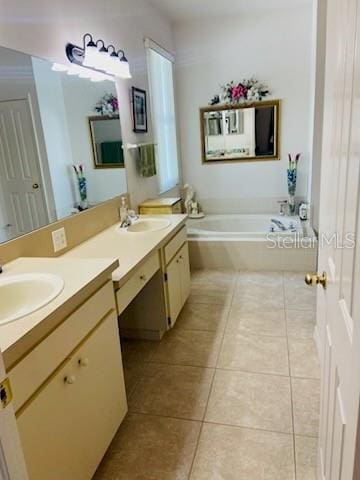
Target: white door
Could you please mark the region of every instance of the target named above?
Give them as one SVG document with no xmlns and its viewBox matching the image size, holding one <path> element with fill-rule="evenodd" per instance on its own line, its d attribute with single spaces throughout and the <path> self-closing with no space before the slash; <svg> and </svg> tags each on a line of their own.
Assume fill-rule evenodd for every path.
<svg viewBox="0 0 360 480">
<path fill-rule="evenodd" d="M 318 313 L 317 326 L 322 358 L 321 413 L 319 451 L 319 479 L 354 480 L 354 463 L 360 392 L 360 191 L 360 4 L 360 0 L 328 0 L 324 120 L 320 212 L 319 258 L 318 273 L 327 272 L 328 284 L 326 290 L 318 286 Z"/>
<path fill-rule="evenodd" d="M 3 209 L 6 223 L 0 227 L 5 228 L 9 237 L 17 236 L 43 226 L 48 223 L 43 192 L 41 186 L 41 178 L 39 161 L 32 118 L 29 104 L 27 99 L 0 101 L 0 184 L 2 192 Z"/>
<path fill-rule="evenodd" d="M 28 478 L 23 454 L 20 443 L 13 406 L 11 402 L 7 404 L 6 399 L 8 393 L 5 388 L 1 388 L 0 415 L 0 480 L 27 480 Z M 0 350 L 0 385 L 4 385 L 6 376 L 2 356 Z"/>
</svg>

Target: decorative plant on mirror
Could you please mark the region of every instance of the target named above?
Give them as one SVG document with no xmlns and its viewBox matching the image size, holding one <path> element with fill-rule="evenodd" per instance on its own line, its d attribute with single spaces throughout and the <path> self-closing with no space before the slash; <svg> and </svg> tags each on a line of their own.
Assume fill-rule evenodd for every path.
<svg viewBox="0 0 360 480">
<path fill-rule="evenodd" d="M 237 83 L 233 81 L 221 86 L 221 92 L 213 97 L 210 102 L 210 105 L 215 105 L 220 103 L 234 105 L 249 102 L 261 101 L 264 98 L 270 94 L 270 90 L 266 85 L 261 83 L 255 78 L 250 78 Z"/>
<path fill-rule="evenodd" d="M 89 207 L 87 197 L 87 186 L 86 179 L 84 175 L 84 167 L 81 163 L 80 165 L 73 165 L 73 168 L 75 172 L 77 178 L 77 182 L 80 198 L 80 203 L 78 207 L 79 211 L 81 211 L 85 210 Z"/>
<path fill-rule="evenodd" d="M 101 115 L 112 116 L 113 116 L 119 115 L 119 106 L 118 99 L 111 93 L 106 93 L 99 101 L 95 106 L 95 111 Z"/>
<path fill-rule="evenodd" d="M 287 170 L 287 178 L 289 198 L 289 214 L 294 216 L 295 212 L 295 197 L 297 178 L 297 169 L 301 154 L 297 153 L 294 160 L 289 152 L 288 156 L 289 162 L 289 166 Z"/>
</svg>

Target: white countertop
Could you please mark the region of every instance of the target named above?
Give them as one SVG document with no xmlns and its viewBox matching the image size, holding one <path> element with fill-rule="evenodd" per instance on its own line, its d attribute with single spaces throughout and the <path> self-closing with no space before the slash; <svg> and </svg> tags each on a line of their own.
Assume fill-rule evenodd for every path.
<svg viewBox="0 0 360 480">
<path fill-rule="evenodd" d="M 6 264 L 3 268 L 2 278 L 6 278 L 6 276 L 27 273 L 46 273 L 58 275 L 64 280 L 64 288 L 56 298 L 43 307 L 19 319 L 7 324 L 0 325 L 0 346 L 7 367 L 12 364 L 30 348 L 52 330 L 61 320 L 72 312 L 83 300 L 83 296 L 93 289 L 97 289 L 98 285 L 105 282 L 107 278 L 111 278 L 111 273 L 118 265 L 117 259 L 108 255 L 108 259 L 68 259 L 63 257 L 57 258 L 19 258 Z"/>
<path fill-rule="evenodd" d="M 88 258 L 113 257 L 119 259 L 119 267 L 113 272 L 112 277 L 113 281 L 123 284 L 134 269 L 138 266 L 152 253 L 166 244 L 169 240 L 186 222 L 187 215 L 181 214 L 176 215 L 144 215 L 139 217 L 145 219 L 155 218 L 166 219 L 170 221 L 169 227 L 157 231 L 139 232 L 127 232 L 126 229 L 119 231 L 119 223 L 112 226 L 66 253 L 60 258 Z"/>
<path fill-rule="evenodd" d="M 19 258 L 5 265 L 2 276 L 26 273 L 47 273 L 59 275 L 64 281 L 64 287 L 61 293 L 52 301 L 40 309 L 13 322 L 0 326 L 0 345 L 7 368 L 12 365 L 38 342 L 44 338 L 83 301 L 91 295 L 107 278 L 111 279 L 119 286 L 125 283 L 132 272 L 154 252 L 166 244 L 185 224 L 187 215 L 175 215 L 141 216 L 146 219 L 153 218 L 168 219 L 171 225 L 158 231 L 137 232 L 119 231 L 119 223 L 115 224 L 58 258 Z"/>
</svg>

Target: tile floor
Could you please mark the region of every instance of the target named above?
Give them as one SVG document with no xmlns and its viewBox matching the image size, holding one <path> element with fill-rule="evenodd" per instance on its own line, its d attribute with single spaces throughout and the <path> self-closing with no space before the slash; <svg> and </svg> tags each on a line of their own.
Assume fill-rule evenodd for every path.
<svg viewBox="0 0 360 480">
<path fill-rule="evenodd" d="M 124 366 L 129 405 L 129 412 L 112 443 L 94 478 L 101 480 L 315 480 L 316 447 L 319 417 L 319 369 L 314 342 L 312 338 L 315 321 L 315 292 L 303 284 L 303 274 L 275 272 L 249 272 L 205 271 L 193 272 L 191 295 L 174 329 L 167 333 L 160 343 L 129 340 L 122 340 Z"/>
</svg>

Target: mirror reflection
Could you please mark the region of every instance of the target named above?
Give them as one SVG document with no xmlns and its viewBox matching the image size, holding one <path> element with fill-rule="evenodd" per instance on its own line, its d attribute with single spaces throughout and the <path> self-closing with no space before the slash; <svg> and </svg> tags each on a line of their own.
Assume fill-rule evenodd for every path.
<svg viewBox="0 0 360 480">
<path fill-rule="evenodd" d="M 244 105 L 211 107 L 201 108 L 201 132 L 204 162 L 231 160 L 279 159 L 278 149 L 279 127 L 279 101 L 268 101 L 249 106 Z"/>
<path fill-rule="evenodd" d="M 121 129 L 119 129 L 119 117 L 103 116 L 94 116 L 89 118 L 89 126 L 93 149 L 94 164 L 95 168 L 124 168 L 125 166 L 124 162 L 123 145 L 121 133 Z"/>
<path fill-rule="evenodd" d="M 93 138 L 89 131 L 89 118 L 99 112 L 99 105 L 103 106 L 108 98 L 116 98 L 115 83 L 110 81 L 96 82 L 52 70 L 52 63 L 21 53 L 0 47 L 0 242 L 6 241 L 108 200 L 127 191 L 125 168 L 112 168 L 114 162 L 118 167 L 124 167 L 123 155 L 118 152 L 122 146 L 119 110 L 110 120 L 98 122 L 109 125 L 109 131 L 95 127 L 95 143 L 98 139 L 100 156 L 94 162 Z"/>
</svg>

